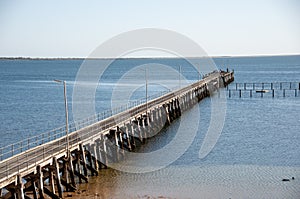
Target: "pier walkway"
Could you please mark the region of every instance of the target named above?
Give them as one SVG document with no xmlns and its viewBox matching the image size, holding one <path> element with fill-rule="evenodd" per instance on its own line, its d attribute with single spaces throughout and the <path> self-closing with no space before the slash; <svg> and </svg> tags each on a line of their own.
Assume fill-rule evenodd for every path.
<svg viewBox="0 0 300 199">
<path fill-rule="evenodd" d="M 88 182 L 89 175 L 97 175 L 100 169 L 107 168 L 108 162 L 120 161 L 125 158 L 124 151 L 132 151 L 149 137 L 156 134 L 163 127 L 170 124 L 186 110 L 191 108 L 205 97 L 207 97 L 220 88 L 226 86 L 234 80 L 234 72 L 214 71 L 201 80 L 188 86 L 172 92 L 167 93 L 154 99 L 130 108 L 109 117 L 102 119 L 97 118 L 82 127 L 71 128 L 68 138 L 61 134 L 61 128 L 58 134 L 44 135 L 36 138 L 35 144 L 32 148 L 28 139 L 28 146 L 25 141 L 18 147 L 12 144 L 10 150 L 4 152 L 0 151 L 1 156 L 0 169 L 0 198 L 63 198 L 63 192 L 76 191 L 76 183 Z M 67 149 L 67 141 L 69 139 L 69 148 Z"/>
</svg>

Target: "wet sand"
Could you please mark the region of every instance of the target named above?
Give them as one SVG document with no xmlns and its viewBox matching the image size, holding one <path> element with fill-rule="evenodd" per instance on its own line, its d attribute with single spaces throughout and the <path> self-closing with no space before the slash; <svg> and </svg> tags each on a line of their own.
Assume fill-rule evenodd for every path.
<svg viewBox="0 0 300 199">
<path fill-rule="evenodd" d="M 100 171 L 99 177 L 90 177 L 90 183 L 78 185 L 79 191 L 72 193 L 65 193 L 65 195 L 74 198 L 95 198 L 102 199 L 111 198 L 122 199 L 126 198 L 135 199 L 144 199 L 187 198 L 265 198 L 300 198 L 300 167 L 275 167 L 261 166 L 235 165 L 233 166 L 191 166 L 187 167 L 173 166 L 153 172 L 141 174 L 135 174 L 125 173 L 110 169 Z M 285 182 L 281 179 L 290 179 L 290 181 Z"/>
</svg>

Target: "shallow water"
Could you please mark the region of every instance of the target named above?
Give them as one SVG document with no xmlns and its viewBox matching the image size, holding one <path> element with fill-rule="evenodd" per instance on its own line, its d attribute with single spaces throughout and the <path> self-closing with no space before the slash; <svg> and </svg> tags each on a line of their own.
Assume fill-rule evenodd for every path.
<svg viewBox="0 0 300 199">
<path fill-rule="evenodd" d="M 300 187 L 300 171 L 299 167 L 278 167 L 242 165 L 220 165 L 218 166 L 172 166 L 153 172 L 142 174 L 134 174 L 124 173 L 109 169 L 101 172 L 100 176 L 96 178 L 91 178 L 89 183 L 80 185 L 81 194 L 71 194 L 76 198 L 110 198 L 196 198 L 194 199 L 203 198 L 298 198 L 300 194 L 299 185 Z M 281 177 L 290 178 L 294 175 L 295 179 L 288 182 L 283 182 Z"/>
</svg>

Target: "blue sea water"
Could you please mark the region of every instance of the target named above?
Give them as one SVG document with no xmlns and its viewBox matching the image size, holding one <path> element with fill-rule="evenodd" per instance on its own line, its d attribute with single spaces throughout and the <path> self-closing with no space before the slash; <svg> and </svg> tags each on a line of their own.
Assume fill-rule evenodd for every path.
<svg viewBox="0 0 300 199">
<path fill-rule="evenodd" d="M 299 115 L 300 107 L 300 97 L 274 98 L 253 98 L 245 97 L 241 99 L 237 98 L 227 99 L 227 111 L 223 131 L 216 145 L 208 156 L 200 160 L 198 155 L 204 134 L 208 127 L 210 108 L 210 99 L 205 99 L 199 105 L 202 117 L 197 134 L 192 144 L 188 149 L 173 165 L 187 165 L 191 166 L 204 165 L 233 165 L 237 164 L 275 166 L 300 166 L 300 119 Z M 63 94 L 63 86 L 55 83 L 54 79 L 66 80 L 69 103 L 69 110 L 72 110 L 72 91 L 75 78 L 83 60 L 2 60 L 0 62 L 0 134 L 1 140 L 0 145 L 4 146 L 50 130 L 64 125 L 65 121 Z M 214 58 L 217 67 L 224 70 L 228 67 L 235 70 L 235 82 L 300 82 L 300 56 L 275 56 L 273 57 L 240 57 Z M 172 67 L 177 71 L 181 65 L 181 72 L 188 80 L 198 80 L 198 75 L 194 69 L 190 67 L 189 63 L 182 59 L 164 58 L 166 59 L 122 59 L 114 61 L 101 78 L 102 85 L 97 88 L 96 99 L 96 111 L 100 112 L 110 108 L 110 101 L 114 85 L 126 72 L 137 66 L 149 63 L 164 64 Z M 180 120 L 178 120 L 161 135 L 151 139 L 143 150 L 155 150 L 163 146 L 172 139 Z M 135 98 L 144 97 L 144 87 L 136 93 Z M 150 88 L 150 95 L 158 91 Z M 69 120 L 72 122 L 72 113 Z"/>
<path fill-rule="evenodd" d="M 299 198 L 300 194 L 300 116 L 300 95 L 296 96 L 287 93 L 287 97 L 250 97 L 244 94 L 242 98 L 237 97 L 227 98 L 226 105 L 226 116 L 222 132 L 211 152 L 204 159 L 199 158 L 199 151 L 201 147 L 210 122 L 211 102 L 209 98 L 202 100 L 198 105 L 200 112 L 201 118 L 198 128 L 192 130 L 196 131 L 196 135 L 189 147 L 179 158 L 166 168 L 153 172 L 142 174 L 134 174 L 119 172 L 115 170 L 102 170 L 99 177 L 89 179 L 91 183 L 80 185 L 80 190 L 86 190 L 87 194 L 78 196 L 78 198 L 93 198 L 97 196 L 105 198 L 159 198 L 163 196 L 177 198 Z M 73 122 L 72 111 L 73 90 L 77 73 L 84 60 L 10 60 L 0 59 L 0 146 L 6 146 L 64 125 L 65 121 L 63 86 L 55 83 L 53 79 L 67 80 L 67 95 L 69 103 L 70 121 Z M 292 82 L 300 82 L 300 56 L 273 56 L 269 57 L 225 57 L 213 59 L 218 69 L 226 70 L 227 67 L 235 70 L 235 82 L 243 83 Z M 97 113 L 111 108 L 112 91 L 118 82 L 128 72 L 139 66 L 146 64 L 161 64 L 169 66 L 178 71 L 187 79 L 191 81 L 198 80 L 199 76 L 195 69 L 184 59 L 120 59 L 114 61 L 101 77 L 95 95 L 95 109 Z M 176 135 L 181 118 L 142 145 L 141 152 L 155 151 L 167 145 Z M 145 86 L 141 85 L 132 94 L 132 100 L 145 97 Z M 148 88 L 149 95 L 166 90 L 165 88 L 150 84 Z M 127 84 L 133 84 L 135 79 L 142 79 L 147 75 L 142 71 Z M 208 71 L 201 71 L 202 60 L 194 58 L 194 63 L 200 66 L 201 75 Z M 156 71 L 163 78 L 168 79 L 170 75 L 162 71 Z M 295 177 L 290 183 L 282 182 L 282 178 L 290 178 Z M 181 78 L 173 82 L 175 86 L 180 86 Z M 97 60 L 99 67 L 107 60 Z M 192 112 L 188 111 L 183 114 L 188 115 Z"/>
</svg>

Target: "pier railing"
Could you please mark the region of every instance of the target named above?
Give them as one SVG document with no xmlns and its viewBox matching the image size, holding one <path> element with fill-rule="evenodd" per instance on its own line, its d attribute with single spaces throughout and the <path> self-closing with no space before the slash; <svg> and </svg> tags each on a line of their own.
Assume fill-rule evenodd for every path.
<svg viewBox="0 0 300 199">
<path fill-rule="evenodd" d="M 228 91 L 227 95 L 229 98 L 236 97 L 277 97 L 299 96 L 300 84 L 299 82 L 275 82 L 270 83 L 234 83 L 226 87 Z M 0 147 L 0 161 L 1 161 L 30 149 L 65 136 L 66 132 L 65 126 L 54 129 L 53 130 L 33 136 L 6 146 Z M 129 103 L 113 109 L 106 110 L 95 115 L 77 122 L 76 125 L 74 122 L 69 124 L 69 132 L 73 132 L 77 130 L 88 126 L 97 122 L 101 121 L 114 115 L 125 111 L 145 103 L 147 98 L 142 98 L 137 100 L 131 101 Z M 170 88 L 169 90 L 162 91 L 148 97 L 148 101 L 162 96 L 166 94 L 171 92 Z M 262 92 L 256 93 L 256 91 L 260 91 L 262 90 L 266 90 L 266 93 Z"/>
<path fill-rule="evenodd" d="M 63 154 L 66 150 L 67 141 L 66 137 L 65 128 L 63 127 L 58 129 L 57 128 L 58 133 L 52 133 L 56 131 L 52 131 L 46 139 L 40 140 L 38 138 L 44 138 L 48 133 L 42 134 L 29 139 L 29 145 L 22 148 L 16 148 L 24 142 L 16 143 L 7 147 L 8 151 L 6 153 L 10 156 L 4 160 L 0 162 L 0 179 L 7 178 L 7 179 L 17 173 L 20 173 L 43 163 L 47 163 L 47 160 L 51 160 L 51 157 L 56 156 L 59 154 Z M 69 140 L 69 145 L 71 150 L 74 145 L 76 146 L 84 140 L 89 139 L 93 139 L 93 136 L 98 135 L 102 131 L 109 129 L 111 127 L 116 125 L 115 118 L 111 117 L 112 115 L 112 111 L 106 111 L 96 115 L 98 116 L 88 118 L 80 123 L 80 130 L 70 131 L 74 129 L 70 129 Z M 140 110 L 145 108 L 145 106 L 142 102 L 145 100 L 139 100 L 132 103 L 132 106 L 139 104 L 135 107 L 131 107 L 131 109 L 129 104 L 127 111 L 130 111 L 130 113 L 138 113 Z M 118 120 L 126 120 L 130 115 L 126 111 L 121 114 L 117 114 Z M 164 97 L 163 93 L 169 93 L 167 91 L 159 93 Z M 26 148 L 31 147 L 29 150 Z M 151 104 L 149 101 L 149 107 Z M 122 110 L 120 107 L 118 110 Z M 42 144 L 43 141 L 46 144 Z M 25 150 L 23 152 L 20 150 Z"/>
<path fill-rule="evenodd" d="M 63 155 L 66 150 L 67 141 L 66 137 L 65 132 L 63 132 L 58 134 L 62 137 L 60 137 L 44 144 L 39 145 L 35 147 L 8 158 L 0 162 L 0 179 L 8 179 L 13 176 L 17 173 L 21 173 L 24 171 L 28 171 L 34 168 L 39 165 L 47 164 L 51 159 L 51 157 L 58 156 L 59 154 Z M 125 111 L 118 114 L 114 115 L 114 117 L 109 116 L 112 113 L 108 112 L 107 114 L 100 113 L 105 117 L 108 117 L 100 121 L 88 125 L 94 118 L 87 119 L 86 126 L 80 129 L 69 134 L 69 146 L 71 151 L 73 146 L 77 146 L 84 141 L 91 140 L 101 132 L 111 128 L 116 125 L 116 121 L 125 121 L 129 119 L 131 115 L 137 114 L 146 109 L 146 104 L 141 102 L 135 102 L 137 103 L 142 103 L 135 107 L 129 108 Z M 161 96 L 159 100 L 152 101 L 150 100 L 148 104 L 149 107 L 158 103 L 163 102 L 168 99 L 170 95 L 174 95 L 174 93 L 165 91 L 166 92 L 160 92 Z M 40 135 L 35 137 L 40 137 Z"/>
<path fill-rule="evenodd" d="M 66 135 L 66 130 L 65 125 L 61 127 L 57 128 L 44 133 L 39 134 L 17 142 L 1 147 L 0 148 L 0 161 L 1 161 L 18 154 L 30 149 L 38 146 L 52 141 L 62 137 Z M 82 120 L 75 123 L 69 123 L 69 132 L 73 132 L 95 123 L 101 121 L 114 115 L 125 111 L 145 103 L 146 102 L 146 98 L 142 98 L 140 99 L 131 101 L 124 105 L 117 107 L 113 109 L 109 109 L 87 118 Z M 168 90 L 162 91 L 150 96 L 148 96 L 147 100 L 149 101 L 153 99 L 157 98 L 171 92 L 169 88 Z"/>
<path fill-rule="evenodd" d="M 52 157 L 59 156 L 59 155 L 63 156 L 66 152 L 67 140 L 64 127 L 63 127 L 56 130 L 33 137 L 26 141 L 19 142 L 2 149 L 6 149 L 5 153 L 8 157 L 0 162 L 0 179 L 9 179 L 13 176 L 24 171 L 28 172 L 35 168 L 38 165 L 43 165 L 48 164 Z M 192 89 L 199 86 L 199 84 L 205 84 L 206 80 L 200 80 L 200 83 L 198 81 L 186 87 L 177 89 L 177 90 L 170 92 L 169 90 L 161 92 L 148 98 L 147 105 L 146 104 L 146 99 L 142 99 L 117 108 L 117 110 L 111 111 L 107 111 L 98 114 L 79 123 L 79 127 L 72 123 L 71 125 L 69 137 L 69 150 L 81 143 L 91 140 L 96 136 L 99 136 L 99 133 L 114 127 L 118 122 L 127 121 L 132 117 L 146 111 L 147 109 L 164 103 L 168 100 L 175 96 L 183 95 Z M 211 76 L 214 78 L 219 78 L 219 73 Z M 4 153 L 2 151 L 2 158 Z M 23 144 L 27 142 L 27 145 Z"/>
</svg>

